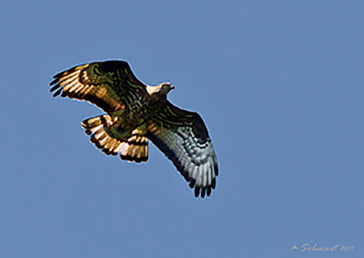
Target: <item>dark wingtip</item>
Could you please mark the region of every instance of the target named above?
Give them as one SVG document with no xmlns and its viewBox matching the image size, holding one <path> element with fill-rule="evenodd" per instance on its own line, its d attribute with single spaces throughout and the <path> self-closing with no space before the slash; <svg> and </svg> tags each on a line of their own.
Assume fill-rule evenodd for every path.
<svg viewBox="0 0 364 258">
<path fill-rule="evenodd" d="M 217 177 L 219 173 L 218 169 L 219 171 L 218 166 L 218 165 L 216 162 L 214 165 L 215 174 Z"/>
<path fill-rule="evenodd" d="M 89 129 L 86 129 L 85 132 L 86 135 L 90 136 L 92 133 L 93 132 Z"/>
<path fill-rule="evenodd" d="M 51 87 L 49 91 L 52 92 L 60 87 L 59 86 L 57 83 L 56 86 L 55 84 L 52 88 Z M 52 86 L 52 85 L 51 84 L 51 86 Z"/>
<path fill-rule="evenodd" d="M 195 187 L 194 192 L 195 197 L 198 198 L 200 196 L 201 198 L 205 198 L 205 196 L 210 196 L 212 192 L 212 188 L 210 187 Z"/>
<path fill-rule="evenodd" d="M 195 197 L 199 197 L 200 192 L 200 188 L 199 187 L 195 187 Z"/>
<path fill-rule="evenodd" d="M 103 148 L 105 149 L 101 149 L 103 150 L 101 151 L 107 155 L 111 155 L 112 153 L 111 154 L 110 150 Z"/>
<path fill-rule="evenodd" d="M 60 79 L 60 78 L 69 74 L 75 71 L 78 67 L 78 66 L 71 68 L 68 70 L 60 72 L 54 75 L 53 78 L 56 80 Z"/>
<path fill-rule="evenodd" d="M 51 81 L 49 85 L 51 86 L 55 84 L 59 81 L 58 79 L 54 79 L 52 82 Z"/>
<path fill-rule="evenodd" d="M 53 97 L 56 97 L 61 94 L 62 90 L 62 88 L 58 89 L 53 95 Z"/>
<path fill-rule="evenodd" d="M 215 189 L 216 185 L 216 178 L 213 178 L 212 182 L 210 186 L 212 189 Z"/>
<path fill-rule="evenodd" d="M 205 187 L 201 189 L 201 198 L 204 198 L 205 197 L 205 193 L 206 189 Z"/>
<path fill-rule="evenodd" d="M 195 181 L 196 182 L 192 177 L 189 184 L 190 189 L 191 187 L 192 189 L 195 185 Z"/>
<path fill-rule="evenodd" d="M 210 196 L 211 192 L 211 188 L 209 186 L 207 189 L 207 196 Z"/>
</svg>

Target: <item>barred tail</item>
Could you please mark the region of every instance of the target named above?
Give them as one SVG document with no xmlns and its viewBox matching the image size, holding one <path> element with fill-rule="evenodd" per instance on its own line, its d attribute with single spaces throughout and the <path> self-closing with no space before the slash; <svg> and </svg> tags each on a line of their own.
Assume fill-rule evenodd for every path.
<svg viewBox="0 0 364 258">
<path fill-rule="evenodd" d="M 138 128 L 132 131 L 132 136 L 126 141 L 122 141 L 118 139 L 112 137 L 104 130 L 107 128 L 112 126 L 114 122 L 109 115 L 102 115 L 95 117 L 86 119 L 81 123 L 83 128 L 85 129 L 85 133 L 90 136 L 90 141 L 95 144 L 95 146 L 108 155 L 112 155 L 116 156 L 120 151 L 120 158 L 123 160 L 139 162 L 146 162 L 148 159 L 148 138 L 144 137 L 143 131 Z"/>
</svg>

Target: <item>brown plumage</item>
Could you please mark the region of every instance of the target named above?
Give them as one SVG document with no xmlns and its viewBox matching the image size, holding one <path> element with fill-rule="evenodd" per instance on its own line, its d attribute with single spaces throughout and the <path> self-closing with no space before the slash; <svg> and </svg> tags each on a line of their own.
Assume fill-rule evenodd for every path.
<svg viewBox="0 0 364 258">
<path fill-rule="evenodd" d="M 123 61 L 106 61 L 104 62 L 95 62 L 77 66 L 55 75 L 54 80 L 50 83 L 53 96 L 67 97 L 87 101 L 99 107 L 107 113 L 83 121 L 82 126 L 93 144 L 107 155 L 120 155 L 122 160 L 138 162 L 146 162 L 148 158 L 148 139 L 152 141 L 173 163 L 189 184 L 191 188 L 195 188 L 195 197 L 211 195 L 211 189 L 215 188 L 218 171 L 217 158 L 205 125 L 201 117 L 196 113 L 180 109 L 169 102 L 166 97 L 169 91 L 174 88 L 170 83 L 162 83 L 155 87 L 144 84 L 135 77 L 127 63 Z"/>
</svg>

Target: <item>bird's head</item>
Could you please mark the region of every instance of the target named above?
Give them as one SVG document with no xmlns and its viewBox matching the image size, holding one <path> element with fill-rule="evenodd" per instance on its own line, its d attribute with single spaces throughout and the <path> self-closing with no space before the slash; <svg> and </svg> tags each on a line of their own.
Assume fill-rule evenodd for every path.
<svg viewBox="0 0 364 258">
<path fill-rule="evenodd" d="M 158 98 L 156 99 L 166 98 L 167 95 L 170 90 L 174 89 L 174 85 L 173 87 L 172 84 L 167 82 L 165 82 L 153 87 L 152 86 L 148 86 L 147 89 L 148 93 L 153 97 Z"/>
</svg>

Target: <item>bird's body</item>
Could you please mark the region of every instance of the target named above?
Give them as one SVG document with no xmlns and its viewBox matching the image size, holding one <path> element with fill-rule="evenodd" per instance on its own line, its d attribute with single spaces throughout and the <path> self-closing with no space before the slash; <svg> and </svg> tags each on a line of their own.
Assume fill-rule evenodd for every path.
<svg viewBox="0 0 364 258">
<path fill-rule="evenodd" d="M 77 66 L 56 75 L 51 83 L 51 91 L 55 92 L 53 96 L 59 96 L 88 101 L 104 110 L 106 114 L 84 120 L 82 124 L 86 134 L 90 136 L 90 141 L 105 153 L 109 155 L 116 155 L 120 153 L 121 159 L 138 162 L 145 162 L 148 158 L 148 139 L 152 141 L 172 162 L 190 184 L 191 188 L 195 187 L 195 195 L 203 197 L 210 194 L 215 187 L 218 170 L 217 159 L 205 125 L 201 117 L 196 113 L 183 110 L 171 104 L 166 97 L 169 91 L 174 88 L 170 83 L 163 83 L 153 87 L 140 82 L 133 74 L 128 64 L 123 61 L 107 61 L 103 62 L 95 62 Z"/>
</svg>

